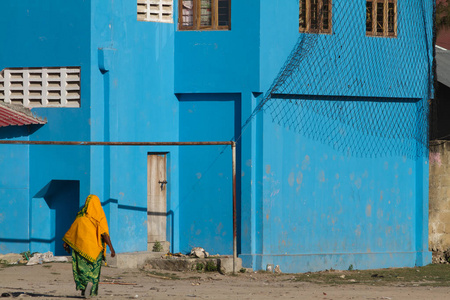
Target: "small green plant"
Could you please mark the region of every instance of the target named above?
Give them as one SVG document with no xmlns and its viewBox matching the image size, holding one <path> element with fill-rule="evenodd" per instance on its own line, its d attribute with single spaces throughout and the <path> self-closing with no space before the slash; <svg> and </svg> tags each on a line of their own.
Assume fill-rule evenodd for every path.
<svg viewBox="0 0 450 300">
<path fill-rule="evenodd" d="M 217 265 L 212 261 L 209 261 L 206 263 L 205 270 L 205 271 L 210 272 L 215 272 L 219 269 L 217 269 Z"/>
<path fill-rule="evenodd" d="M 158 241 L 156 241 L 153 246 L 153 252 L 160 252 L 164 249 L 163 248 L 162 244 Z"/>
<path fill-rule="evenodd" d="M 245 268 L 241 268 L 239 272 L 242 273 L 246 273 L 246 269 Z"/>
<path fill-rule="evenodd" d="M 31 257 L 32 255 L 30 251 L 29 250 L 21 253 L 20 253 L 25 260 L 26 258 L 27 262 Z"/>
<path fill-rule="evenodd" d="M 348 270 L 351 271 L 354 269 L 353 265 L 351 264 L 350 263 Z"/>
<path fill-rule="evenodd" d="M 197 263 L 196 266 L 196 270 L 199 271 L 203 271 L 205 267 L 206 266 L 202 263 Z"/>
</svg>

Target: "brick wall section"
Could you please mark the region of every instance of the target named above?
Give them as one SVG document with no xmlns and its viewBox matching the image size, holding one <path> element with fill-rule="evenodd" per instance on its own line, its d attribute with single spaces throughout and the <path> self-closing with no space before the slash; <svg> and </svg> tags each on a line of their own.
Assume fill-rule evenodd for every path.
<svg viewBox="0 0 450 300">
<path fill-rule="evenodd" d="M 435 251 L 444 251 L 450 248 L 450 141 L 432 141 L 438 145 L 430 147 L 430 151 L 429 196 L 429 249 Z"/>
<path fill-rule="evenodd" d="M 446 48 L 444 49 L 450 50 L 450 29 L 443 29 L 441 30 L 440 30 L 437 36 L 436 44 L 441 47 Z"/>
</svg>

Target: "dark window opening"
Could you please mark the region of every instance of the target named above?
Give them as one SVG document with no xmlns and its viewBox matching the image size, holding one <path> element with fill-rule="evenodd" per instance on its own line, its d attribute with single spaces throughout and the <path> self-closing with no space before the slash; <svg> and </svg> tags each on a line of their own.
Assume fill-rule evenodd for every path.
<svg viewBox="0 0 450 300">
<path fill-rule="evenodd" d="M 331 33 L 332 27 L 331 23 L 332 21 L 332 0 L 299 0 L 299 31 L 306 33 Z"/>
<path fill-rule="evenodd" d="M 396 0 L 366 0 L 366 35 L 371 36 L 390 36 L 395 37 L 397 33 L 397 11 Z"/>
</svg>

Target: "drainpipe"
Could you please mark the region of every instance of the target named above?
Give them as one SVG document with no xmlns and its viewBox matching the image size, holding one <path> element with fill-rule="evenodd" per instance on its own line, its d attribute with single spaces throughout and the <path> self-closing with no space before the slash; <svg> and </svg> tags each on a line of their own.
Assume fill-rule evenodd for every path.
<svg viewBox="0 0 450 300">
<path fill-rule="evenodd" d="M 233 209 L 233 274 L 236 274 L 236 270 L 237 248 L 237 234 L 236 213 L 236 142 L 232 142 L 231 146 L 232 150 L 232 177 Z"/>
</svg>

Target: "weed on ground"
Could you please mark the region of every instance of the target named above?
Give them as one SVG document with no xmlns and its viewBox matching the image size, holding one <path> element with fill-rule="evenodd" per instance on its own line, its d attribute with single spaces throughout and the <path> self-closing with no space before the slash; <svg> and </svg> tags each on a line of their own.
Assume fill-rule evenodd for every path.
<svg viewBox="0 0 450 300">
<path fill-rule="evenodd" d="M 311 273 L 296 274 L 291 280 L 314 283 L 334 285 L 351 284 L 358 284 L 382 286 L 382 285 L 401 286 L 421 286 L 446 287 L 450 286 L 450 265 L 446 264 L 434 264 L 423 267 L 382 269 L 369 270 L 335 271 L 335 270 Z"/>
<path fill-rule="evenodd" d="M 167 273 L 155 271 L 150 271 L 144 270 L 146 271 L 141 271 L 149 276 L 150 276 L 162 279 L 177 280 L 182 279 L 174 273 Z"/>
</svg>

